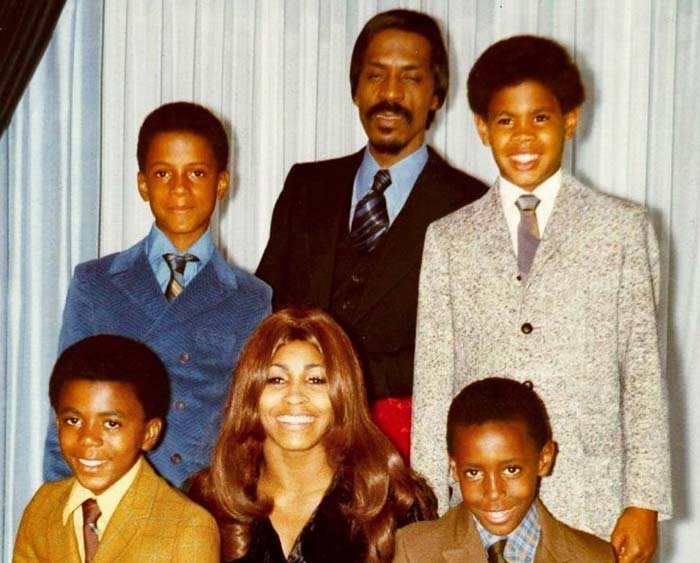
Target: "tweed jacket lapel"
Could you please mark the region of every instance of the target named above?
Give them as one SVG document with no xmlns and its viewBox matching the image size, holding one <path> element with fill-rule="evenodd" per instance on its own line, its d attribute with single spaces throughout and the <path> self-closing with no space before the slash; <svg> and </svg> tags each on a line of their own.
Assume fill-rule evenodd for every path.
<svg viewBox="0 0 700 563">
<path fill-rule="evenodd" d="M 528 285 L 534 280 L 545 265 L 556 253 L 563 243 L 581 228 L 585 228 L 585 188 L 570 174 L 563 172 L 562 185 L 556 199 L 553 211 L 537 250 L 527 281 Z M 483 254 L 482 259 L 491 262 L 491 270 L 509 278 L 517 273 L 517 257 L 513 250 L 510 234 L 503 210 L 497 181 L 494 189 L 488 191 L 475 205 L 480 206 L 479 212 L 473 216 L 479 222 L 475 227 L 481 235 Z M 459 245 L 460 240 L 454 242 Z"/>
<path fill-rule="evenodd" d="M 46 530 L 52 561 L 71 562 L 79 562 L 80 558 L 77 541 L 72 518 L 69 518 L 64 525 L 62 519 L 63 510 L 68 500 L 74 479 L 71 479 L 65 489 L 52 509 L 48 519 L 48 530 Z"/>
<path fill-rule="evenodd" d="M 131 543 L 137 540 L 141 531 L 141 523 L 147 521 L 151 512 L 158 485 L 158 480 L 153 470 L 144 458 L 136 477 L 117 507 L 104 533 L 92 563 L 105 563 L 119 561 L 125 558 L 126 551 Z"/>
<path fill-rule="evenodd" d="M 168 305 L 150 265 L 145 250 L 146 241 L 144 237 L 140 242 L 115 256 L 115 258 L 110 267 L 109 273 L 114 284 L 123 294 L 144 312 L 147 318 L 154 322 L 158 319 Z"/>
<path fill-rule="evenodd" d="M 586 191 L 580 183 L 568 173 L 562 172 L 562 184 L 556 199 L 552 213 L 545 229 L 534 259 L 531 270 L 528 276 L 528 283 L 537 278 L 538 274 L 549 260 L 553 257 L 562 244 L 581 229 L 585 228 L 586 206 L 584 200 Z"/>
<path fill-rule="evenodd" d="M 385 242 L 376 251 L 380 253 L 375 263 L 375 268 L 367 283 L 355 313 L 355 320 L 360 319 L 398 283 L 404 278 L 408 270 L 416 267 L 416 253 L 422 246 L 429 217 L 442 215 L 450 209 L 444 205 L 450 198 L 441 196 L 440 192 L 446 188 L 438 180 L 445 162 L 428 146 L 429 158 L 423 170 L 418 177 L 403 207 L 388 231 Z M 441 213 L 434 213 L 435 205 L 440 206 Z M 420 265 L 420 255 L 418 255 L 418 265 Z"/>
<path fill-rule="evenodd" d="M 480 260 L 485 262 L 484 269 L 495 273 L 500 277 L 511 279 L 518 274 L 517 257 L 513 249 L 513 245 L 500 198 L 498 183 L 482 197 L 474 205 L 475 213 L 468 216 L 468 221 L 474 221 L 473 229 L 477 232 L 480 242 Z M 457 248 L 463 246 L 463 237 L 459 231 L 455 230 L 455 237 L 454 243 Z"/>
<path fill-rule="evenodd" d="M 350 219 L 349 215 L 355 177 L 362 160 L 365 148 L 344 159 L 335 169 L 330 178 L 324 178 L 322 182 L 313 184 L 314 188 L 307 193 L 309 203 L 306 223 L 309 227 L 306 232 L 309 263 L 308 268 L 314 273 L 310 276 L 311 294 L 315 296 L 319 305 L 326 308 L 330 305 L 337 243 L 341 234 L 348 231 Z"/>
</svg>

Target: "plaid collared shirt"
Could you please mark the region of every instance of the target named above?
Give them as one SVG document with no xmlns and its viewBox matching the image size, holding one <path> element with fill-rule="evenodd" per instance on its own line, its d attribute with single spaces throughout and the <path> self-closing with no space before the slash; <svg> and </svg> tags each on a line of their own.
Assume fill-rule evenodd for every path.
<svg viewBox="0 0 700 563">
<path fill-rule="evenodd" d="M 505 548 L 504 555 L 509 563 L 533 563 L 537 546 L 539 541 L 541 527 L 536 507 L 533 502 L 520 524 L 507 536 L 498 536 L 491 533 L 482 526 L 475 517 L 472 516 L 480 536 L 481 543 L 486 551 L 493 544 L 500 540 L 504 539 L 508 540 Z"/>
</svg>

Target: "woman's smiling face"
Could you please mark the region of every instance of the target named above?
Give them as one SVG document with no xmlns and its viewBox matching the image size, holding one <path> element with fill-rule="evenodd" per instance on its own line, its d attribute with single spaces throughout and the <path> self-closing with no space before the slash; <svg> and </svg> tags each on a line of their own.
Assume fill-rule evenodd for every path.
<svg viewBox="0 0 700 563">
<path fill-rule="evenodd" d="M 258 409 L 265 434 L 265 449 L 275 448 L 288 453 L 297 452 L 306 452 L 323 447 L 323 439 L 334 419 L 329 393 L 324 360 L 318 349 L 311 343 L 303 341 L 292 341 L 278 348 L 272 359 L 265 386 L 258 402 Z"/>
</svg>

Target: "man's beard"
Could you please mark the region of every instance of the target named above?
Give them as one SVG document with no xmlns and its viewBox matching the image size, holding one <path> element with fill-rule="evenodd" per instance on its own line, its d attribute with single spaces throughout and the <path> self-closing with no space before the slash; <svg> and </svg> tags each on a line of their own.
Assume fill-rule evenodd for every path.
<svg viewBox="0 0 700 563">
<path fill-rule="evenodd" d="M 375 149 L 377 153 L 395 155 L 400 153 L 408 144 L 408 140 L 388 140 L 372 141 L 370 138 L 370 146 Z"/>
<path fill-rule="evenodd" d="M 372 117 L 379 113 L 391 113 L 398 114 L 406 120 L 407 124 L 411 124 L 413 120 L 413 115 L 409 110 L 397 103 L 383 101 L 373 106 L 366 111 L 365 116 L 366 120 L 370 121 Z M 374 141 L 370 139 L 370 144 L 377 152 L 395 155 L 405 148 L 410 139 L 402 140 L 384 140 Z M 389 135 L 392 132 L 392 128 L 386 128 L 378 127 L 380 133 Z"/>
</svg>

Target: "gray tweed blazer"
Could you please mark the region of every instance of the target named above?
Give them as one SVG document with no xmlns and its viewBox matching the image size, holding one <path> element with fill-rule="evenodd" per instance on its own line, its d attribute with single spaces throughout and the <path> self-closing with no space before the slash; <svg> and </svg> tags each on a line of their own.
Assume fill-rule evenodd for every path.
<svg viewBox="0 0 700 563">
<path fill-rule="evenodd" d="M 543 480 L 541 496 L 555 517 L 607 539 L 621 511 L 629 505 L 658 510 L 663 519 L 671 514 L 669 447 L 666 388 L 659 357 L 656 310 L 659 292 L 659 248 L 647 214 L 641 206 L 595 191 L 566 174 L 525 285 L 518 280 L 517 263 L 496 185 L 482 199 L 432 224 L 427 231 L 420 281 L 414 382 L 412 452 L 413 464 L 434 486 L 443 511 L 448 503 L 448 464 L 444 439 L 447 410 L 453 396 L 468 383 L 494 374 L 532 381 L 547 406 L 559 451 L 552 477 Z"/>
</svg>

